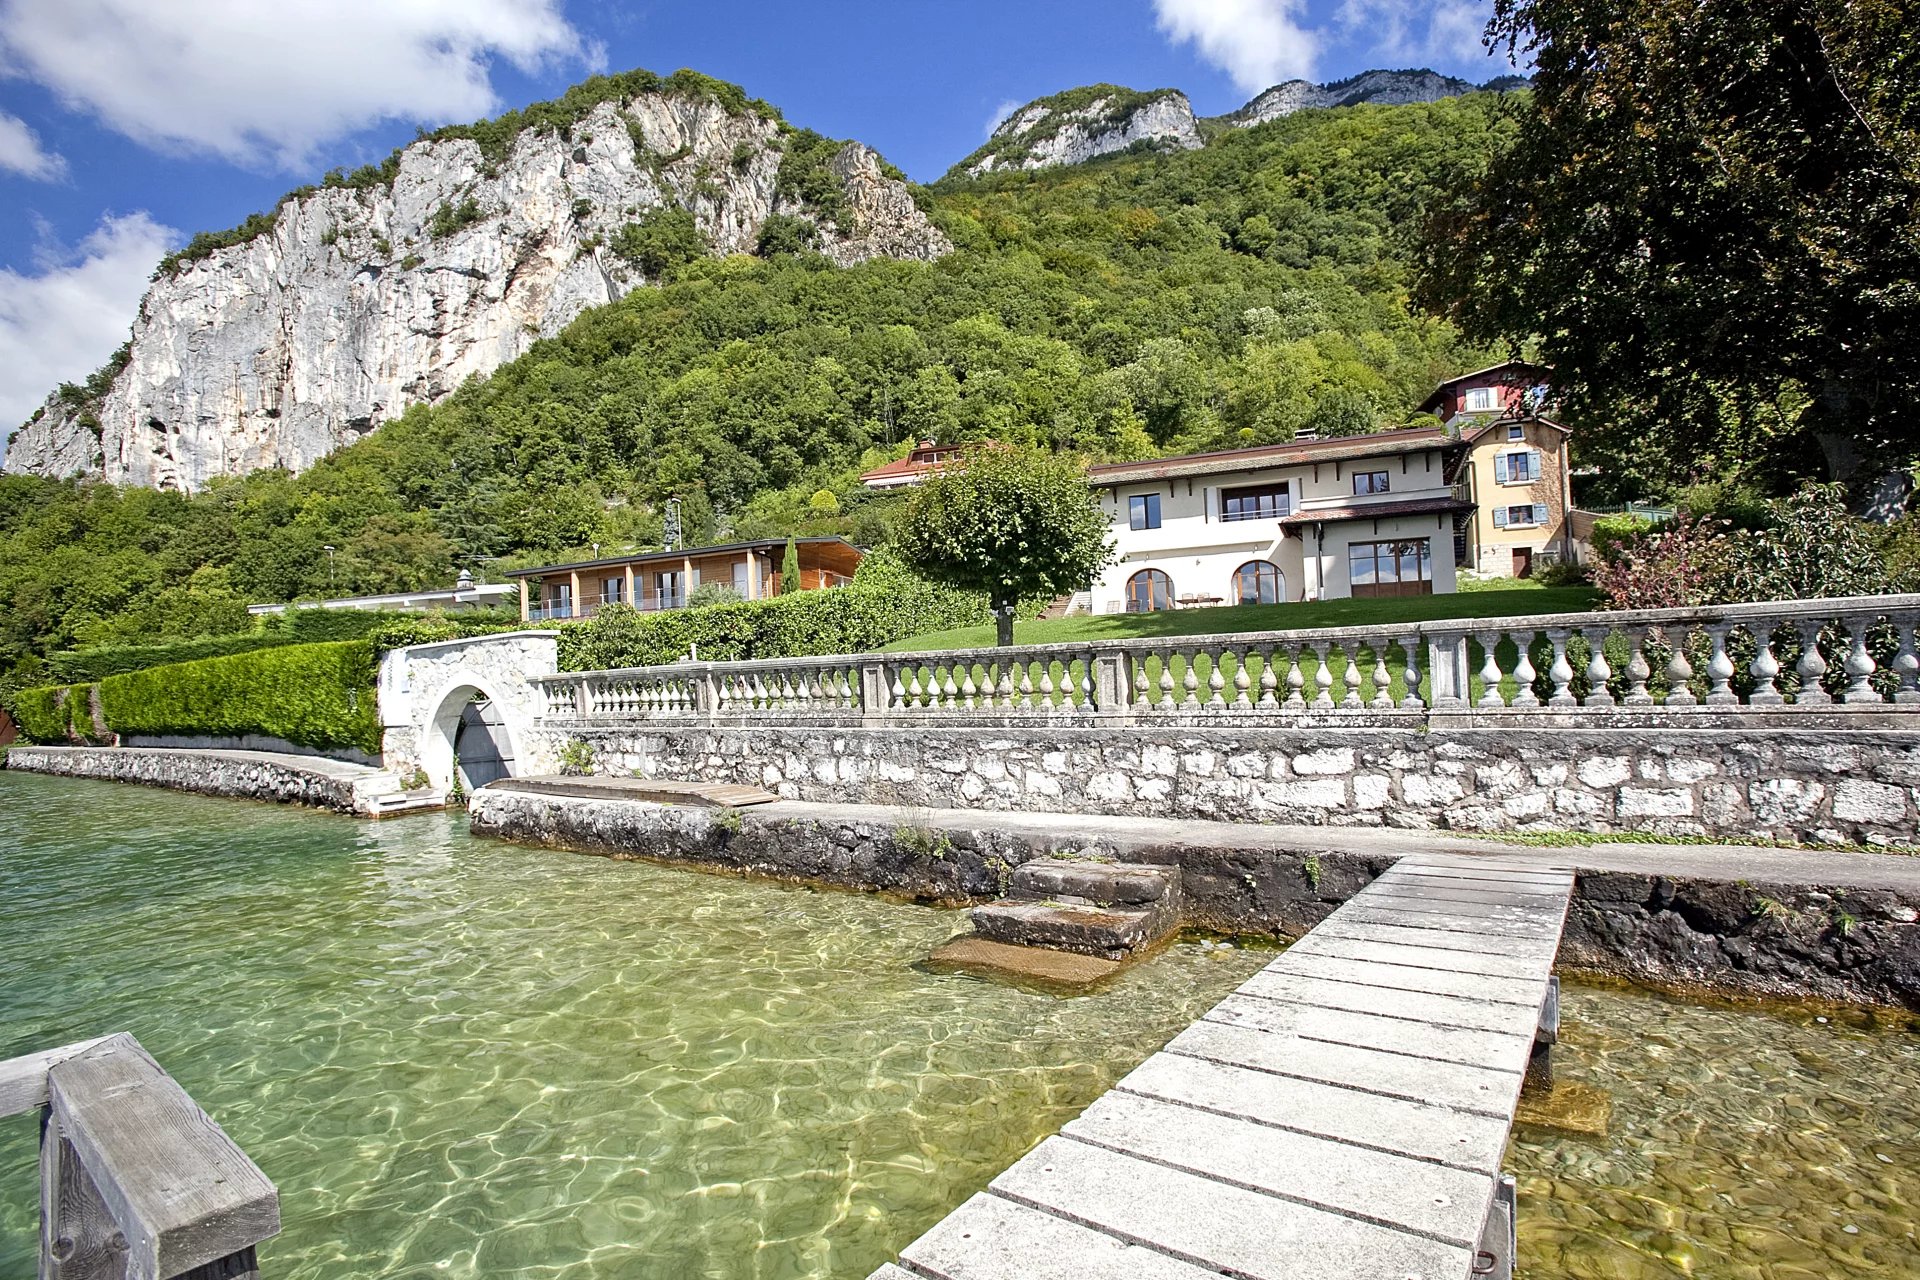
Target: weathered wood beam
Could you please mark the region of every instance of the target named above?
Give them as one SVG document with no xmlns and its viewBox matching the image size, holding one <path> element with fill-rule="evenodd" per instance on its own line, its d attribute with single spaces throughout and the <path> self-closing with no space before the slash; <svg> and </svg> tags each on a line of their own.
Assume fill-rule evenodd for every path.
<svg viewBox="0 0 1920 1280">
<path fill-rule="evenodd" d="M 0 1062 L 0 1117 L 21 1114 L 48 1106 L 48 1071 L 55 1064 L 101 1044 L 104 1038 L 94 1038 Z"/>
<path fill-rule="evenodd" d="M 277 1192 L 267 1177 L 130 1035 L 120 1033 L 53 1065 L 47 1073 L 51 1116 L 48 1146 L 61 1144 L 58 1159 L 63 1165 L 70 1150 L 91 1180 L 118 1236 L 124 1237 L 124 1272 L 104 1273 L 132 1280 L 170 1280 L 217 1263 L 222 1269 L 200 1274 L 241 1276 L 252 1269 L 251 1259 L 234 1259 L 280 1229 Z M 42 1207 L 45 1219 L 66 1220 L 56 1203 Z M 92 1242 L 75 1238 L 75 1253 L 91 1250 Z"/>
</svg>

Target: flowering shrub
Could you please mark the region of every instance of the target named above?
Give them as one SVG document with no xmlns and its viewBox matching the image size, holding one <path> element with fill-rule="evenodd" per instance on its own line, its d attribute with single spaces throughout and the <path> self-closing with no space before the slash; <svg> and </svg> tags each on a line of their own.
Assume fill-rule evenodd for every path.
<svg viewBox="0 0 1920 1280">
<path fill-rule="evenodd" d="M 1607 607 L 1618 609 L 1651 609 L 1696 606 L 1715 602 L 1726 575 L 1727 538 L 1720 524 L 1682 511 L 1672 521 L 1621 537 L 1593 571 L 1593 584 L 1602 591 Z"/>
</svg>

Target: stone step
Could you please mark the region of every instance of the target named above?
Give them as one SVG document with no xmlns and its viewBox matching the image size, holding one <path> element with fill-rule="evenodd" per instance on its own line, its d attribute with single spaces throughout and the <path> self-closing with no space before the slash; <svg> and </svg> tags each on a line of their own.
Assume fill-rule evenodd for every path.
<svg viewBox="0 0 1920 1280">
<path fill-rule="evenodd" d="M 1099 906 L 1143 907 L 1178 897 L 1180 872 L 1178 867 L 1045 857 L 1027 861 L 1014 870 L 1010 884 L 1011 896 L 1052 900 Z"/>
<path fill-rule="evenodd" d="M 1004 899 L 974 908 L 970 916 L 979 937 L 1004 944 L 1044 948 L 1120 960 L 1154 942 L 1172 928 L 1177 918 L 1165 900 L 1145 907 L 1102 907 L 1056 902 Z"/>
</svg>

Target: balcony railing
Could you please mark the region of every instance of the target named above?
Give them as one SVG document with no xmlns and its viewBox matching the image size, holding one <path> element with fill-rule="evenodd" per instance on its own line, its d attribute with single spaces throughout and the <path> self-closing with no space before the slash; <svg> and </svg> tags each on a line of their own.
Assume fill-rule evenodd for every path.
<svg viewBox="0 0 1920 1280">
<path fill-rule="evenodd" d="M 567 721 L 890 723 L 973 719 L 998 723 L 1065 717 L 1104 723 L 1361 724 L 1410 727 L 1432 721 L 1601 727 L 1792 724 L 1909 725 L 1920 708 L 1920 660 L 1915 646 L 1920 594 L 1656 611 L 1595 613 L 964 650 L 667 666 L 558 675 L 542 680 L 548 718 Z"/>
<path fill-rule="evenodd" d="M 605 605 L 628 604 L 643 612 L 659 611 L 684 607 L 687 601 L 686 593 L 642 594 L 630 599 L 623 593 L 586 597 L 581 600 L 557 602 L 529 609 L 528 618 L 534 621 L 576 620 L 595 616 Z"/>
</svg>

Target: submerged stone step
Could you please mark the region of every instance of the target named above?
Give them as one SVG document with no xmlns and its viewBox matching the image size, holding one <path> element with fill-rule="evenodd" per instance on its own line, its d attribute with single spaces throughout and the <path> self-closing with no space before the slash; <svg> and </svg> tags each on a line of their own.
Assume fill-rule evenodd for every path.
<svg viewBox="0 0 1920 1280">
<path fill-rule="evenodd" d="M 1104 907 L 1066 903 L 1004 899 L 974 908 L 971 916 L 978 935 L 992 941 L 1021 946 L 1047 948 L 1118 960 L 1154 942 L 1174 924 L 1163 903 L 1144 908 Z"/>
<path fill-rule="evenodd" d="M 1161 901 L 1178 894 L 1180 873 L 1178 867 L 1046 857 L 1025 862 L 1014 870 L 1011 882 L 1012 896 L 1083 902 L 1095 906 L 1141 907 Z"/>
</svg>

